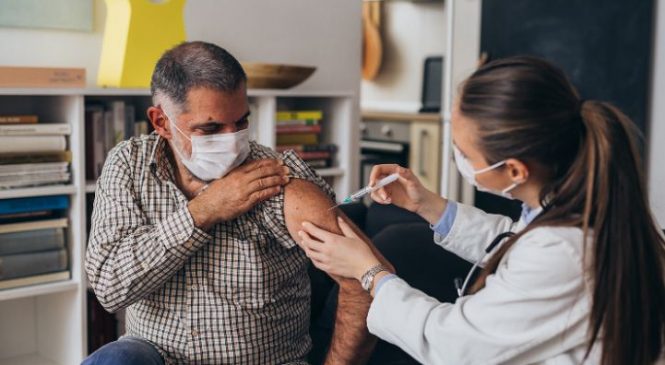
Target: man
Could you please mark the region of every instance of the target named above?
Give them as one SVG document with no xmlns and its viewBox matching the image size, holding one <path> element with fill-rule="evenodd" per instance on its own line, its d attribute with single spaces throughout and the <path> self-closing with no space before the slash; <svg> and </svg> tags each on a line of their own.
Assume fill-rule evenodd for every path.
<svg viewBox="0 0 665 365">
<path fill-rule="evenodd" d="M 182 44 L 166 52 L 156 65 L 151 85 L 154 106 L 146 111 L 156 133 L 122 142 L 109 154 L 97 186 L 86 265 L 89 280 L 101 304 L 111 312 L 127 307 L 126 324 L 127 336 L 102 348 L 85 360 L 85 364 L 165 364 L 180 363 L 223 364 L 303 364 L 312 345 L 309 336 L 310 285 L 307 258 L 294 241 L 302 221 L 308 219 L 339 232 L 335 211 L 329 211 L 333 194 L 328 185 L 291 152 L 281 156 L 247 139 L 249 111 L 246 90 L 246 76 L 237 60 L 223 49 L 208 43 L 192 42 Z M 374 344 L 364 325 L 370 299 L 355 282 L 338 280 L 340 287 L 334 334 L 326 360 L 328 364 L 363 363 Z"/>
</svg>

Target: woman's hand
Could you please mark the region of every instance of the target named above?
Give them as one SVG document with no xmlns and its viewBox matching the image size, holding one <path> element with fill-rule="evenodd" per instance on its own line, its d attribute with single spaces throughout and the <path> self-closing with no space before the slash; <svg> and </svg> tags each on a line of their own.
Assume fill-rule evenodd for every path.
<svg viewBox="0 0 665 365">
<path fill-rule="evenodd" d="M 400 177 L 397 181 L 373 192 L 371 196 L 374 201 L 380 204 L 392 204 L 418 214 L 431 224 L 435 224 L 440 218 L 445 210 L 447 200 L 435 193 L 430 191 L 424 187 L 417 177 L 408 169 L 395 164 L 374 165 L 370 175 L 370 186 L 374 186 L 379 180 L 394 173 L 398 173 Z"/>
<path fill-rule="evenodd" d="M 299 231 L 298 233 L 302 240 L 298 243 L 317 268 L 331 275 L 359 279 L 372 267 L 380 263 L 367 244 L 355 234 L 342 218 L 338 218 L 339 225 L 344 235 L 338 235 L 324 230 L 308 222 L 304 222 L 302 226 L 303 230 Z"/>
</svg>

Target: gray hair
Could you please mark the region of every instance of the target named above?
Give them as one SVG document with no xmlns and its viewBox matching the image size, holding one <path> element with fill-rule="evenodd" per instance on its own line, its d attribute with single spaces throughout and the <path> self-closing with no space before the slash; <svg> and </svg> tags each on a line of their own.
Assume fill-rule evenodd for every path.
<svg viewBox="0 0 665 365">
<path fill-rule="evenodd" d="M 230 92 L 238 90 L 246 81 L 247 77 L 239 61 L 224 49 L 216 45 L 200 41 L 185 42 L 165 52 L 157 62 L 151 80 L 151 92 L 154 104 L 172 103 L 179 109 L 186 108 L 187 94 L 192 88 L 205 87 L 224 92 Z"/>
</svg>

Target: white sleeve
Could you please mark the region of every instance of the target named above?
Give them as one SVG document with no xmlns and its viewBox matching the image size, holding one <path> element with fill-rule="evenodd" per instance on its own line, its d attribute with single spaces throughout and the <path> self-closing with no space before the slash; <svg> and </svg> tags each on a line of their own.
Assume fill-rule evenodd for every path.
<svg viewBox="0 0 665 365">
<path fill-rule="evenodd" d="M 461 364 L 532 363 L 558 354 L 572 343 L 585 343 L 589 306 L 588 299 L 584 294 L 584 285 L 581 262 L 574 258 L 566 244 L 556 237 L 538 232 L 546 229 L 535 229 L 518 241 L 505 258 L 496 273 L 488 278 L 485 288 L 475 294 L 458 299 L 454 304 L 442 303 L 411 287 L 404 280 L 396 279 L 386 282 L 372 303 L 368 316 L 368 327 L 370 332 L 385 340 L 398 346 L 423 364 Z"/>
<path fill-rule="evenodd" d="M 495 237 L 501 233 L 509 231 L 515 231 L 518 224 L 513 222 L 509 217 L 501 215 L 489 214 L 477 208 L 468 205 L 457 203 L 457 211 L 451 228 L 446 237 L 436 233 L 434 235 L 434 242 L 447 250 L 452 252 L 470 262 L 475 262 L 481 258 L 485 249 Z"/>
</svg>

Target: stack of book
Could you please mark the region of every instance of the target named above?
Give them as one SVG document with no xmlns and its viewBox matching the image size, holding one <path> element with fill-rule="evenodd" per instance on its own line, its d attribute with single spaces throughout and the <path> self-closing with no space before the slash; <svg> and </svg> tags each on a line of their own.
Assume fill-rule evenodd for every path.
<svg viewBox="0 0 665 365">
<path fill-rule="evenodd" d="M 135 106 L 119 99 L 105 104 L 98 103 L 86 105 L 85 110 L 86 172 L 86 180 L 96 180 L 100 175 L 104 162 L 109 151 L 121 141 L 137 136 L 148 133 L 148 122 L 145 120 L 136 121 L 136 110 Z"/>
<path fill-rule="evenodd" d="M 277 151 L 281 153 L 290 150 L 294 150 L 296 154 L 313 168 L 323 168 L 332 167 L 334 156 L 337 150 L 337 145 L 321 143 L 321 137 L 322 128 L 321 121 L 323 117 L 322 111 L 318 110 L 311 111 L 281 111 L 276 114 Z"/>
<path fill-rule="evenodd" d="M 69 196 L 63 195 L 59 196 L 33 197 L 8 199 L 0 200 L 0 290 L 30 285 L 47 283 L 61 280 L 65 280 L 69 278 L 66 231 L 68 224 L 67 218 L 63 218 L 64 213 L 69 206 Z"/>
<path fill-rule="evenodd" d="M 67 148 L 67 138 L 71 133 L 71 126 L 66 123 L 39 123 L 38 116 L 34 115 L 8 115 L 0 117 L 0 189 L 4 189 L 66 183 L 70 181 L 69 165 L 71 161 L 71 155 Z"/>
</svg>

